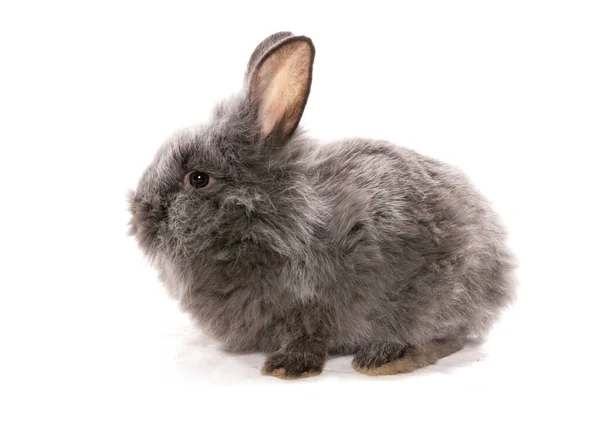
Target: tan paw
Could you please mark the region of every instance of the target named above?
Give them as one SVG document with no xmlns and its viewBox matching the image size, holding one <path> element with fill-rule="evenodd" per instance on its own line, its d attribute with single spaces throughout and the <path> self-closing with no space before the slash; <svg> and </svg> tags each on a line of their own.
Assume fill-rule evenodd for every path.
<svg viewBox="0 0 600 428">
<path fill-rule="evenodd" d="M 323 355 L 319 355 L 307 352 L 281 352 L 269 356 L 266 361 L 262 370 L 262 374 L 288 380 L 304 378 L 319 375 L 322 370 L 325 358 Z"/>
<path fill-rule="evenodd" d="M 372 368 L 361 367 L 354 361 L 353 366 L 354 370 L 362 374 L 370 376 L 395 375 L 402 373 L 409 373 L 423 366 L 409 357 L 403 357 L 401 358 Z"/>
</svg>

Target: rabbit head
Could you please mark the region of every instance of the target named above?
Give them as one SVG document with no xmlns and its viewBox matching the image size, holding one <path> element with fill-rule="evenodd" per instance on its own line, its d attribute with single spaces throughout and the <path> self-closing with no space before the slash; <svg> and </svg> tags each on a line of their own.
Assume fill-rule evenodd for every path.
<svg viewBox="0 0 600 428">
<path fill-rule="evenodd" d="M 241 93 L 217 105 L 208 124 L 178 132 L 161 147 L 139 181 L 137 190 L 130 195 L 130 230 L 145 253 L 155 262 L 176 264 L 178 275 L 197 270 L 208 262 L 239 260 L 256 263 L 264 255 L 255 248 L 266 248 L 271 253 L 286 256 L 306 250 L 307 241 L 313 236 L 311 228 L 319 223 L 319 202 L 303 171 L 303 152 L 307 150 L 306 144 L 290 144 L 290 140 L 302 140 L 297 128 L 309 95 L 315 50 L 309 38 L 282 32 L 270 36 L 257 46 L 249 61 Z"/>
</svg>

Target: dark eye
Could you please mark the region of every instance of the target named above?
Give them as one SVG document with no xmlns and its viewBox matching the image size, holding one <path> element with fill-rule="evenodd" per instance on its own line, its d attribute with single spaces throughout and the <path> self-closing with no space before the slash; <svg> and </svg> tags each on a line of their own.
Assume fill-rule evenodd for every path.
<svg viewBox="0 0 600 428">
<path fill-rule="evenodd" d="M 206 188 L 212 184 L 213 180 L 210 175 L 204 172 L 196 171 L 192 171 L 186 175 L 185 180 L 185 184 L 189 184 L 191 186 L 195 188 Z"/>
</svg>

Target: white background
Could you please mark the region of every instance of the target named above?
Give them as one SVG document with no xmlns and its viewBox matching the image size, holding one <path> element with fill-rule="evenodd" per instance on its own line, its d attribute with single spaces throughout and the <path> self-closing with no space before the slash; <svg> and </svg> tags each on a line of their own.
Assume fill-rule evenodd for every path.
<svg viewBox="0 0 600 428">
<path fill-rule="evenodd" d="M 598 225 L 600 114 L 600 16 L 598 2 L 517 1 L 363 2 L 228 2 L 215 0 L 210 2 L 2 2 L 0 6 L 0 179 L 1 186 L 0 357 L 0 426 L 227 426 L 242 423 L 254 426 L 500 425 L 562 422 L 572 426 L 598 426 L 598 260 L 600 255 Z M 264 355 L 229 355 L 195 329 L 167 296 L 126 230 L 127 216 L 125 196 L 162 142 L 173 130 L 205 120 L 214 102 L 240 88 L 246 61 L 258 41 L 281 29 L 312 37 L 317 49 L 313 88 L 303 122 L 312 135 L 323 140 L 354 136 L 385 138 L 460 166 L 496 206 L 511 232 L 511 244 L 519 259 L 520 298 L 481 347 L 467 349 L 415 374 L 381 378 L 367 378 L 352 371 L 349 357 L 329 361 L 323 376 L 292 382 L 259 376 Z"/>
</svg>

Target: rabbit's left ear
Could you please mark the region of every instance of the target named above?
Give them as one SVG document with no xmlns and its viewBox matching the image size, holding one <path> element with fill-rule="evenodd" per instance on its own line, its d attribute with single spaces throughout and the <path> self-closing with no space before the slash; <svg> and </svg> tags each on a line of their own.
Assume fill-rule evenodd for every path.
<svg viewBox="0 0 600 428">
<path fill-rule="evenodd" d="M 262 139 L 272 136 L 280 139 L 287 140 L 297 128 L 303 113 L 310 91 L 315 50 L 311 40 L 303 36 L 292 36 L 284 38 L 273 45 L 257 62 L 252 73 L 247 80 L 249 97 L 251 104 L 256 110 Z"/>
</svg>

